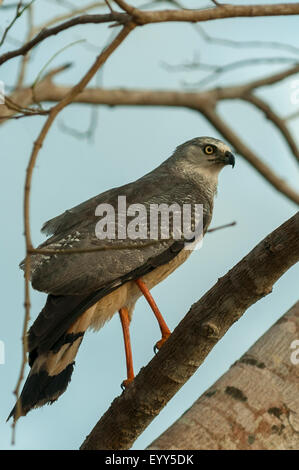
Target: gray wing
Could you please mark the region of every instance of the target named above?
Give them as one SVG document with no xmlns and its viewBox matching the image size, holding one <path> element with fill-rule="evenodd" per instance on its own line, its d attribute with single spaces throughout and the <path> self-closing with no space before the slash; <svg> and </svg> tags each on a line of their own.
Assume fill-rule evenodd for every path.
<svg viewBox="0 0 299 470">
<path fill-rule="evenodd" d="M 71 209 L 67 210 L 62 214 L 46 222 L 40 230 L 47 235 L 57 235 L 62 234 L 71 229 L 84 223 L 94 216 L 97 205 L 103 203 L 107 203 L 115 205 L 117 200 L 118 195 L 125 195 L 129 203 L 140 202 L 146 201 L 157 193 L 157 183 L 162 190 L 167 192 L 169 172 L 165 161 L 162 165 L 148 174 L 133 182 L 122 186 L 110 189 L 78 205 Z"/>
<path fill-rule="evenodd" d="M 210 204 L 203 192 L 183 181 L 177 181 L 170 187 L 163 171 L 159 178 L 148 175 L 137 181 L 128 185 L 108 191 L 80 205 L 45 224 L 44 229 L 54 232 L 53 236 L 39 247 L 58 250 L 69 249 L 87 249 L 100 246 L 101 251 L 88 253 L 45 255 L 35 255 L 32 260 L 32 269 L 31 278 L 33 287 L 38 290 L 57 295 L 78 295 L 91 293 L 108 285 L 119 285 L 126 280 L 139 277 L 159 265 L 166 263 L 180 251 L 185 245 L 180 242 L 170 239 L 152 241 L 146 240 L 99 240 L 95 234 L 95 225 L 99 219 L 95 215 L 95 210 L 98 204 L 102 202 L 110 203 L 117 208 L 117 195 L 126 195 L 128 205 L 135 202 L 144 203 L 148 208 L 150 203 L 192 202 L 190 198 L 199 203 L 203 203 L 206 210 L 205 226 L 210 222 Z"/>
</svg>

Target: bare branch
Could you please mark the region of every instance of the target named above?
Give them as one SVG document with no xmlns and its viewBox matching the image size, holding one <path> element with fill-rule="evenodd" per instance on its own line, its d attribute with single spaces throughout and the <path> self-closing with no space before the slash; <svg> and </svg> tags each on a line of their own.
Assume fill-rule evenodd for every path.
<svg viewBox="0 0 299 470">
<path fill-rule="evenodd" d="M 143 24 L 167 22 L 196 22 L 209 21 L 219 19 L 243 17 L 259 17 L 270 16 L 293 15 L 297 15 L 299 12 L 299 3 L 280 3 L 282 4 L 234 5 L 222 5 L 218 7 L 201 10 L 190 10 L 186 9 L 178 10 L 138 11 L 138 18 L 139 24 Z M 136 18 L 137 9 L 134 9 L 134 14 Z"/>
<path fill-rule="evenodd" d="M 104 15 L 87 15 L 79 16 L 59 25 L 55 27 L 43 30 L 34 38 L 20 48 L 4 54 L 0 58 L 0 65 L 13 58 L 27 53 L 31 49 L 45 39 L 62 31 L 79 24 L 85 24 L 92 23 L 96 24 L 116 21 L 118 24 L 124 24 L 129 21 L 133 21 L 135 26 L 139 26 L 153 23 L 170 22 L 192 22 L 190 23 L 221 19 L 243 17 L 259 17 L 270 16 L 293 15 L 299 14 L 299 3 L 263 5 L 222 5 L 218 7 L 201 10 L 170 10 L 148 11 L 142 11 L 132 7 L 122 0 L 118 0 L 120 6 L 125 10 L 130 11 L 130 15 L 126 13 L 116 13 Z"/>
<path fill-rule="evenodd" d="M 240 39 L 236 40 L 229 39 L 221 37 L 215 37 L 210 35 L 203 29 L 202 25 L 198 24 L 194 24 L 193 26 L 203 39 L 208 42 L 213 44 L 217 44 L 220 46 L 224 46 L 236 48 L 269 48 L 277 50 L 279 49 L 296 54 L 299 54 L 299 48 L 291 44 L 274 41 L 256 40 L 251 40 L 245 41 Z"/>
<path fill-rule="evenodd" d="M 231 227 L 236 225 L 236 222 L 235 221 L 233 222 L 219 226 L 212 228 L 208 229 L 207 232 L 207 233 L 211 233 L 215 231 L 222 230 L 220 229 Z"/>
<path fill-rule="evenodd" d="M 5 29 L 2 37 L 0 41 L 0 47 L 2 46 L 5 40 L 8 33 L 15 23 L 22 15 L 26 10 L 26 9 L 30 7 L 35 0 L 30 0 L 32 1 L 24 6 L 22 3 L 22 1 L 19 1 L 16 7 L 16 10 L 15 15 L 9 24 Z"/>
<path fill-rule="evenodd" d="M 38 33 L 42 30 L 51 26 L 80 14 L 84 13 L 93 9 L 95 9 L 101 7 L 105 5 L 105 2 L 94 2 L 79 8 L 75 8 L 73 9 L 69 12 L 52 18 L 44 23 L 39 25 L 34 28 L 34 34 Z"/>
<path fill-rule="evenodd" d="M 113 401 L 110 407 L 95 426 L 82 445 L 80 450 L 95 450 L 102 449 L 121 450 L 130 448 L 136 439 L 182 386 L 194 373 L 202 363 L 210 351 L 231 326 L 238 320 L 251 305 L 270 293 L 275 282 L 293 265 L 299 260 L 299 212 L 263 240 L 246 256 L 224 276 L 198 301 L 191 308 L 158 353 L 145 368 L 141 370 L 132 383 L 121 395 Z"/>
<path fill-rule="evenodd" d="M 27 53 L 34 47 L 43 41 L 47 38 L 57 34 L 65 30 L 78 25 L 87 24 L 98 24 L 111 22 L 115 21 L 121 24 L 128 21 L 128 16 L 121 13 L 116 12 L 112 14 L 92 15 L 84 15 L 77 17 L 71 19 L 54 27 L 42 30 L 33 39 L 29 41 L 19 48 L 14 50 L 15 51 L 8 52 L 0 56 L 0 65 L 13 58 Z"/>
<path fill-rule="evenodd" d="M 254 65 L 260 65 L 280 63 L 292 63 L 298 65 L 298 58 L 282 57 L 262 57 L 256 58 L 244 59 L 232 62 L 221 66 L 217 65 L 217 66 L 210 65 L 210 69 L 214 71 L 209 74 L 202 79 L 196 82 L 184 82 L 183 85 L 190 87 L 202 87 L 206 85 L 210 85 L 212 81 L 215 81 L 220 75 L 231 71 L 236 69 Z M 204 68 L 208 69 L 209 64 L 199 64 L 189 64 L 188 70 L 194 70 L 194 68 Z M 177 71 L 179 66 L 176 66 Z M 192 68 L 192 65 L 196 67 Z"/>
<path fill-rule="evenodd" d="M 111 242 L 113 243 L 105 245 L 99 246 L 95 246 L 91 248 L 87 248 L 77 249 L 73 248 L 69 249 L 60 249 L 34 248 L 28 249 L 28 252 L 31 256 L 39 254 L 50 255 L 64 255 L 81 254 L 112 250 L 122 250 L 128 248 L 132 248 L 132 244 L 128 243 L 122 242 L 118 244 Z M 157 244 L 157 240 L 142 240 L 141 246 L 144 247 L 151 246 Z M 134 249 L 138 247 L 138 245 L 134 245 Z"/>
<path fill-rule="evenodd" d="M 132 249 L 132 244 L 124 241 L 117 244 L 113 240 L 112 243 L 107 245 L 95 246 L 91 248 L 87 248 L 77 249 L 73 248 L 69 249 L 58 249 L 36 248 L 32 248 L 28 250 L 28 254 L 32 256 L 40 254 L 47 255 L 64 255 L 92 253 L 96 252 L 112 250 L 117 250 Z M 157 240 L 148 239 L 140 239 L 140 245 L 134 243 L 134 248 L 138 248 L 138 246 L 146 247 L 154 245 L 157 243 Z M 211 233 L 225 228 L 231 227 L 236 225 L 236 221 L 216 227 L 207 230 L 207 233 Z"/>
<path fill-rule="evenodd" d="M 0 1 L 1 9 L 1 10 L 18 9 L 16 8 L 20 7 L 20 3 L 21 3 L 23 2 L 19 2 L 7 4 L 2 5 Z M 23 5 L 23 7 L 29 5 L 27 4 Z"/>
<path fill-rule="evenodd" d="M 74 128 L 67 124 L 63 121 L 58 121 L 57 124 L 60 129 L 64 132 L 78 139 L 86 139 L 90 141 L 91 142 L 95 134 L 98 124 L 98 110 L 95 106 L 91 106 L 90 111 L 89 124 L 86 130 L 79 130 Z"/>
<path fill-rule="evenodd" d="M 297 64 L 285 70 L 269 76 L 267 76 L 263 78 L 255 80 L 248 84 L 247 89 L 248 92 L 258 88 L 275 84 L 297 73 L 299 73 L 299 64 Z"/>
<path fill-rule="evenodd" d="M 25 77 L 26 67 L 29 61 L 29 54 L 23 56 L 21 61 L 19 74 L 18 75 L 18 79 L 16 84 L 16 88 L 20 88 L 23 85 Z M 30 40 L 33 36 L 33 27 L 34 29 L 33 21 L 33 6 L 34 5 L 30 4 L 27 10 L 28 24 L 28 29 L 26 38 L 26 42 Z"/>
<path fill-rule="evenodd" d="M 109 0 L 105 0 L 105 4 L 106 4 L 111 13 L 114 13 L 114 11 L 111 5 L 110 4 Z"/>
<path fill-rule="evenodd" d="M 130 15 L 134 16 L 135 12 L 138 11 L 138 12 L 141 10 L 138 10 L 133 7 L 123 0 L 114 0 L 117 5 L 124 11 Z"/>
<path fill-rule="evenodd" d="M 285 123 L 285 120 L 277 115 L 269 105 L 260 98 L 252 94 L 244 95 L 243 99 L 251 103 L 263 112 L 266 118 L 270 120 L 274 124 L 281 134 L 287 143 L 292 153 L 297 161 L 299 162 L 299 150 L 290 132 Z"/>
<path fill-rule="evenodd" d="M 260 86 L 271 85 L 299 71 L 299 64 L 282 72 L 245 84 L 229 87 L 217 88 L 202 92 L 161 91 L 145 90 L 107 90 L 99 88 L 88 88 L 76 96 L 73 101 L 90 104 L 103 104 L 113 106 L 131 105 L 144 106 L 160 106 L 183 107 L 198 111 L 207 117 L 210 122 L 265 179 L 284 195 L 297 204 L 299 203 L 299 194 L 292 189 L 278 176 L 251 150 L 245 145 L 232 129 L 230 129 L 214 110 L 216 104 L 222 100 L 230 100 L 235 99 L 248 101 L 251 99 L 257 107 L 267 114 L 286 141 L 294 156 L 298 158 L 298 149 L 293 137 L 281 118 L 274 113 L 262 100 L 253 96 L 250 91 Z M 22 99 L 28 105 L 30 100 L 59 102 L 70 92 L 70 88 L 56 85 L 52 82 L 45 81 L 37 85 L 34 98 L 31 89 L 21 91 L 12 95 L 15 102 L 22 103 Z M 3 109 L 4 118 L 8 113 Z"/>
<path fill-rule="evenodd" d="M 255 57 L 251 58 L 242 59 L 235 61 L 222 65 L 214 64 L 210 64 L 198 61 L 187 62 L 180 64 L 173 64 L 163 63 L 164 68 L 170 71 L 190 71 L 194 72 L 196 69 L 197 71 L 206 70 L 214 72 L 203 80 L 213 79 L 213 74 L 221 74 L 225 72 L 231 71 L 238 68 L 253 65 L 279 63 L 289 63 L 298 64 L 298 58 L 290 57 Z M 201 81 L 190 85 L 194 86 L 201 83 Z"/>
</svg>

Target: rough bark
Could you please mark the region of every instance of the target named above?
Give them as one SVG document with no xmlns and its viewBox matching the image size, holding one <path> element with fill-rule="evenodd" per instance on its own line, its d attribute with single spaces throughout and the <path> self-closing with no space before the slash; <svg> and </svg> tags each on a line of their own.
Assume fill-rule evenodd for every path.
<svg viewBox="0 0 299 470">
<path fill-rule="evenodd" d="M 157 439 L 147 449 L 172 449 L 241 450 L 269 450 L 273 449 L 284 450 L 299 449 L 299 364 L 293 361 L 299 356 L 290 346 L 297 340 L 297 348 L 299 352 L 299 301 L 273 326 L 208 390 L 193 404 L 191 408 Z M 292 352 L 295 356 L 292 362 Z"/>
<path fill-rule="evenodd" d="M 260 242 L 257 246 L 211 288 L 199 301 L 195 303 L 159 352 L 146 367 L 142 369 L 134 381 L 123 393 L 120 397 L 116 398 L 82 445 L 80 449 L 129 449 L 135 440 L 174 395 L 193 374 L 201 364 L 211 349 L 235 321 L 254 303 L 271 292 L 273 284 L 294 264 L 299 260 L 299 212 Z"/>
</svg>

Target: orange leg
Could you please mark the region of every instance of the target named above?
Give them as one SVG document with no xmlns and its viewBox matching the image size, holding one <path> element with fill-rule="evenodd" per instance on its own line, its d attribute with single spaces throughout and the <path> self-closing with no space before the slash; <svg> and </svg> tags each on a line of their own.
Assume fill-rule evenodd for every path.
<svg viewBox="0 0 299 470">
<path fill-rule="evenodd" d="M 135 281 L 144 296 L 148 302 L 159 324 L 162 336 L 161 340 L 157 342 L 154 348 L 159 350 L 167 339 L 168 339 L 171 333 L 156 304 L 149 290 L 146 285 L 141 279 L 138 279 Z"/>
<path fill-rule="evenodd" d="M 127 379 L 122 382 L 122 388 L 127 387 L 134 379 L 133 361 L 132 354 L 130 338 L 130 334 L 129 330 L 130 320 L 127 308 L 123 307 L 119 311 L 120 318 L 122 326 L 124 341 L 126 358 L 127 374 Z"/>
</svg>

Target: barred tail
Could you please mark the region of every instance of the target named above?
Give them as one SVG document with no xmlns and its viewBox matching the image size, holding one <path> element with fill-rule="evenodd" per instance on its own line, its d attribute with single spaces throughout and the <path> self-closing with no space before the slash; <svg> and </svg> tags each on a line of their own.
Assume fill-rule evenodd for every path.
<svg viewBox="0 0 299 470">
<path fill-rule="evenodd" d="M 64 392 L 70 382 L 75 362 L 74 360 L 83 339 L 84 334 L 90 323 L 90 320 L 94 311 L 93 306 L 82 315 L 76 321 L 55 344 L 50 350 L 37 356 L 34 360 L 31 370 L 28 376 L 18 401 L 11 412 L 8 418 L 14 417 L 15 420 L 20 416 L 25 416 L 31 409 L 43 406 L 48 403 L 51 404 L 59 398 Z"/>
</svg>

